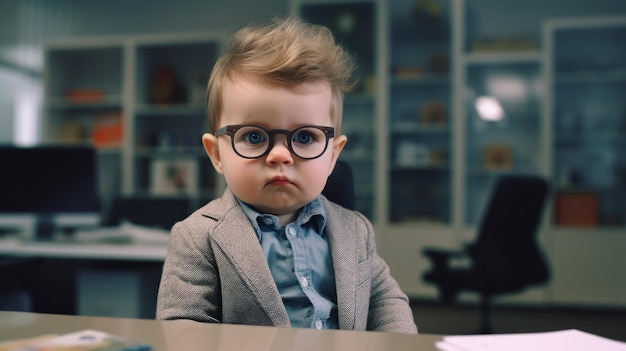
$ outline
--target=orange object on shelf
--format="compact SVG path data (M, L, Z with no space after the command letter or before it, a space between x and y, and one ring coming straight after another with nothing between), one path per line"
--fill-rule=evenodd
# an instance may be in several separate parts
M555 224L559 226L572 227L597 227L599 215L599 201L597 193L591 190L569 190L565 191L560 191L555 195L554 208Z
M96 115L93 123L92 132L92 143L97 148L113 147L118 146L122 143L123 135L123 119L120 111L115 111L113 112L107 112Z
M101 89L73 89L69 90L65 93L65 97L69 102L76 103L91 103L102 102L104 95Z

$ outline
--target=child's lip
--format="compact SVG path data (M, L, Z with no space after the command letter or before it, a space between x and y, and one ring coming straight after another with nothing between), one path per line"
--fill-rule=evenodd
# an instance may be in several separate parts
M286 186L292 184L292 183L288 177L282 176L275 176L270 179L269 184L277 186Z

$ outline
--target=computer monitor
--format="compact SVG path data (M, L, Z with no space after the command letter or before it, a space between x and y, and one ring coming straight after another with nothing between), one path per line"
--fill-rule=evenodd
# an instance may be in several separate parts
M109 211L103 220L104 226L117 226L121 224L125 221L138 225L149 227L155 227L168 230L178 221L183 219L193 212L194 206L194 202L192 198L184 196L122 196L114 199Z
M44 238L49 236L56 227L75 227L89 225L97 225L100 221L100 201L97 184L97 153L93 148L85 146L57 146L43 145L28 147L6 145L0 147L0 226L19 225L33 220L37 229L35 234Z

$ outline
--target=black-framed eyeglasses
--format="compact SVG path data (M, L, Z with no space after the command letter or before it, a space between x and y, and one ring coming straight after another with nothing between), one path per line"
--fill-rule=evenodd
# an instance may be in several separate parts
M274 144L274 136L278 134L282 134L286 136L288 149L293 154L302 159L314 159L319 157L326 151L328 144L328 140L334 136L334 127L312 126L303 126L290 131L281 129L268 130L262 127L254 125L228 125L215 131L215 136L227 135L231 137L231 141L233 149L239 156L249 159L259 158L269 153Z

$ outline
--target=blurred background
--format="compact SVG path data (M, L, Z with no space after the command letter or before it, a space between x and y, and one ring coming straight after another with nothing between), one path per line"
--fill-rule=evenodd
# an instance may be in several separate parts
M626 280L621 270L626 264L626 157L626 99L626 2L610 0L395 0L347 1L281 0L181 1L0 0L0 145L8 146L61 146L94 148L95 181L99 205L76 212L94 212L100 225L116 225L135 208L151 208L149 214L134 214L137 224L166 227L224 190L223 180L215 174L199 143L206 126L204 90L212 65L234 31L248 24L291 14L328 26L358 60L357 86L346 96L343 131L350 140L341 158L353 168L357 209L367 215L376 226L379 249L403 289L417 306L416 319L422 332L460 333L463 319L438 303L436 288L420 278L431 265L421 252L426 247L458 248L474 240L496 179L511 174L538 175L549 180L552 190L537 237L551 271L549 283L497 299L496 304L522 322L499 330L528 331L564 311L569 314L561 322L540 328L576 327L575 312L588 329L601 325L594 332L626 340ZM150 318L160 263L77 260L58 257L12 268L9 275L31 274L33 283L17 282L29 291L35 311L84 314L125 315L116 304L96 294L95 281L129 282L121 298L130 304L149 301L132 316ZM0 160L5 173L34 173L39 171L4 155ZM13 223L14 214L38 211L5 203L0 212L0 223ZM478 299L473 293L460 295L460 311L474 311ZM438 307L433 316L445 316L440 324L428 324L437 317L420 317L420 311ZM46 178L44 170L55 168L54 163L40 168L42 182ZM516 314L537 311L537 320ZM13 184L7 188L19 189L29 184ZM53 157L74 157L68 152Z

